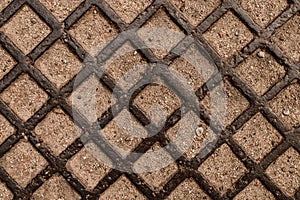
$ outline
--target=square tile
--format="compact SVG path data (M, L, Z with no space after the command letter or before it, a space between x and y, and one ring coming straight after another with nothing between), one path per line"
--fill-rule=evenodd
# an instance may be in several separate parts
M253 180L248 186L237 195L234 199L235 200L253 199L254 200L258 199L263 200L275 200L275 198L271 192L266 189L258 179Z
M1 59L0 66L0 81L17 63L2 47L1 45L0 48L0 55Z
M9 123L5 117L0 114L0 145L10 136L15 132L15 128Z
M113 184L106 190L100 196L99 200L107 200L116 199L136 200L143 200L148 199L142 195L128 179L123 175Z
M194 92L202 86L213 74L217 72L217 71L216 67L211 64L209 60L205 57L201 51L196 45L192 44L183 55L175 59L170 65L169 69L171 70L175 70L174 76L179 78L184 83L189 85L194 91Z
M76 89L68 99L69 103L81 113L88 121L92 123L96 121L105 111L109 109L109 107L113 105L116 101L115 99L108 88L103 84L99 81L97 77L93 75L89 77L77 88Z
M171 142L176 145L179 151L183 152L185 156L189 159L191 159L198 155L201 150L205 149L206 145L216 139L216 136L210 129L195 113L189 112L178 122L174 126L167 130L165 134L170 141ZM178 145L175 144L180 144Z
M22 119L20 120L26 121L37 111L41 108L48 98L48 96L36 83L28 74L21 74L13 83L0 94L0 96L5 103Z
M275 2L271 0L238 0L242 7L248 12L252 19L262 27L264 28L270 23L282 12L288 7L288 3L287 0L280 0Z
M69 31L72 36L79 42L86 51L90 53L94 50L98 48L102 45L111 40L118 34L118 28L101 13L96 7L92 7L88 12L84 14L82 18L73 25Z
M271 124L259 113L252 117L247 123L243 125L233 137L246 151L249 156L256 162L260 162L267 154L281 142L283 138Z
M295 192L299 189L300 185L300 172L299 168L300 164L300 156L298 152L292 148L290 148L283 154L267 168L266 172L271 178L286 194L290 196L294 196Z
M13 42L24 54L28 54L52 31L29 6L25 5L6 23L2 26L0 30L4 32L4 34L10 38Z
M141 138L143 138L147 137L147 132L143 127L128 111L124 109L98 133L102 135L103 135L106 140L111 144L116 152L120 154L120 156L124 158L130 154L130 152L134 150L142 140Z
M230 124L241 114L249 107L249 103L247 99L241 94L239 90L230 84L229 81L225 81L224 85L224 89L227 96L227 105L225 124L226 126Z
M0 182L0 199L7 200L12 200L13 198L13 193L6 187L4 183Z
M58 155L63 151L70 145L80 136L81 132L81 130L77 127L66 113L60 108L55 108L35 127L34 131L37 136L43 140L43 141L50 149L54 154Z
M62 42L58 40L58 41L51 46L35 63L35 66L53 83L56 87L60 88L64 85L78 73L82 66L81 62L78 59Z
M300 62L300 46L299 42L295 42L295 41L299 41L300 33L300 25L299 27L300 21L300 16L299 12L286 23L278 29L276 30L271 39L271 40L281 48L285 54L291 58L295 63Z
M208 0L204 1L192 0L179 0L181 1L175 0L170 0L170 4L171 3L187 18L192 25L196 26L202 21L210 14L221 4L221 0Z
M284 89L274 98L269 102L271 108L276 114L285 124L291 128L292 127L296 127L300 126L300 97L299 99L300 93L300 83L298 82L294 82Z
M220 85L216 88L211 90L205 97L201 102L201 104L205 107L209 114L213 113L212 112L211 110L213 107L212 103L214 103L211 98L216 94L219 95L218 92L221 92L220 91L226 95L224 99L226 101L224 113L223 114L221 109L220 112L220 116L224 115L224 118L219 119L223 124L223 128L227 127L229 125L240 115L246 110L249 106L250 105L248 101L241 93L237 88L232 85L231 84L228 80L224 79L222 83L222 85Z
M153 52L160 60L167 55L170 50L176 46L179 41L183 39L185 35L177 25L171 19L163 8L161 8L137 31L137 34L142 40Z
M79 179L88 189L92 190L98 183L110 170L110 168L95 158L94 156L101 156L106 157L106 160L109 160L97 147L96 145L89 143L87 148L85 147L81 150L68 161L66 165L68 169L72 171L75 176L79 178Z
M181 199L192 200L199 199L204 200L208 200L212 199L199 187L199 185L191 178L185 180L176 187L171 193L168 197L167 199L172 200L183 200Z
M34 148L30 143L23 140L17 143L17 144L0 159L0 164L8 173L21 187L25 188L36 175L47 166L47 162Z
M71 0L73 1L65 0L42 0L40 1L58 20L58 21L62 22L67 16L71 14L74 9L84 0Z
M253 89L258 95L262 95L269 90L271 86L275 85L278 82L283 78L285 74L285 70L283 66L278 63L268 52L259 49L255 52L243 62L235 68L235 72Z
M243 23L230 11L222 16L222 18L215 22L209 30L202 35L208 42L217 52L221 56L227 60L233 56L233 55L240 54L242 48L253 39L253 35Z
M155 143L150 149L135 162L133 166L133 170L139 172L143 169L148 168L152 171L147 172L139 173L138 175L149 185L152 190L157 190L157 191L161 190L166 183L171 179L173 175L177 172L178 168L175 162L171 156L164 149L165 154L158 154L157 157L153 158L154 157L148 157L147 154L157 152L162 148L158 143ZM158 159L162 161L162 163L169 163L167 162L172 161L169 165L165 166L154 171L150 168L153 167L152 163L156 163ZM144 167L144 166L146 162L146 167ZM155 159L156 160L151 160L151 159ZM157 165L155 164L154 168Z
M121 46L104 64L103 67L108 75L109 75L115 80L117 85L126 91L133 87L138 80L140 80L142 75L146 68L147 61L143 58L139 52L134 49L130 42L127 42Z
M157 84L153 85L149 85L144 88L134 99L133 101L133 105L137 106L147 117L147 118L151 120L152 124L154 124L158 127L160 127L166 120L176 109L180 108L180 99L178 99L176 94L170 89L162 84Z
M153 0L107 0L107 2L112 8L121 18L121 19L127 23L131 23L137 16L139 14L151 4Z
M67 200L77 200L81 199L81 198L77 192L73 189L72 188L63 177L57 174L54 174L50 179L45 182L42 186L35 191L31 198L32 200L49 199L53 199L62 200L60 199Z
M211 184L223 194L225 194L227 190L234 186L235 182L248 170L244 166L235 156L232 152L228 145L224 144L216 150L209 158L202 163L198 169L204 176L208 181Z

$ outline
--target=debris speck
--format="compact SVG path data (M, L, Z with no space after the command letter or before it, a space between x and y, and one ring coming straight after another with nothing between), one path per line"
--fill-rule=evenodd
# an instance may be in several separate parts
M283 115L287 116L290 115L290 110L286 108L284 109L283 110Z
M258 52L257 56L260 58L264 58L265 57L265 53L263 51L259 51L261 52Z
M200 135L204 132L204 128L201 126L196 129L196 135L198 136L202 136Z

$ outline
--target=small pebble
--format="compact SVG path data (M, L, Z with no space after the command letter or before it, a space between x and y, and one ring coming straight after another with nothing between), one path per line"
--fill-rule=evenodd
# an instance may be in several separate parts
M283 111L283 115L287 116L291 114L290 113L289 109L284 109Z
M202 136L200 135L204 132L204 128L200 126L200 128L199 126L196 130L196 135L198 136Z
M218 34L221 39L223 35L222 32L219 32Z
M32 24L36 24L37 22L35 18L31 18L30 20Z
M265 53L262 51L260 51L257 55L259 56L257 57L264 58L265 57Z

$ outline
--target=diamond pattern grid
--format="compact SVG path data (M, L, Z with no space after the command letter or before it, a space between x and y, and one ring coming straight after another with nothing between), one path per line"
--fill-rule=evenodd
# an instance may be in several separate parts
M41 180L36 190L32 191L28 187L30 199L80 199L90 197L97 199L147 199L145 195L153 198L160 193L169 193L168 199L182 199L182 195L188 199L208 199L217 198L206 191L201 184L195 182L193 178L187 177L172 191L163 191L159 188L170 178L168 172L164 181L155 188L152 179L156 179L158 171L142 178L150 186L150 190L146 190L136 182L128 179L125 175L110 183L105 191L89 193L107 173L106 168L102 168L86 148L74 147L64 154L66 158L66 169L72 174L72 178L82 183L84 188L74 183L72 188L67 180L57 173L57 169L50 173L50 178ZM24 72L22 67L21 75L11 80L8 87L4 88L0 83L1 96L0 135L1 143L14 133L20 128L13 117L13 126L6 120L12 116L7 114L3 101L21 120L26 121L33 116L40 118L35 113L43 106L48 98L54 98L43 92L51 88L40 88L36 82ZM31 6L32 2L28 1L16 13L12 11L1 13L1 17L8 20L1 25L0 30L18 48L25 54L29 54L42 40L49 37L50 29L39 16L41 11L39 5L34 12ZM233 11L228 10L226 14L221 16L222 9L215 11L214 16L220 16L208 29L203 35L208 42L225 61L237 54L253 39L254 34L249 31L247 22L236 17ZM20 141L12 136L10 142L16 143L8 148L0 144L0 151L6 150L0 159L0 165L23 189L48 163L49 155L43 155L37 152L41 145L29 143L26 137ZM248 170L233 153L238 154L240 150L231 149L224 143L209 157L199 163L199 171L208 182L210 188L214 188L222 194L229 190L234 191L233 184ZM82 17L67 30L76 41L88 52L107 40L115 37L119 31L117 27L107 15L110 11L100 4L101 10L95 7L99 2L89 7L87 11L81 8L79 12ZM45 118L40 120L34 131L34 137L43 138L42 142L57 156L76 140L79 135L71 119L59 107L49 112ZM60 88L78 73L79 66L75 55L66 48L65 44L52 42L45 50L38 50L41 56L35 65L47 79ZM163 36L153 38L145 32L138 31L138 34L150 48L158 58L163 59L168 53L183 37L180 17L176 15L171 16L166 9L160 9L150 6L149 11L155 13L151 16L142 14L137 18L146 21L142 28L149 28L158 27L170 29L179 33L176 39ZM264 172L270 177L270 181L279 187L284 193L280 199L284 199L288 196L297 199L296 193L299 189L299 152L291 146L287 151L278 157ZM252 123L267 121L259 115L254 115L233 137L250 158L257 162L262 160L273 148L287 138L278 136L277 130L268 123L258 127L268 131L267 146L265 150L261 148L261 143L264 133L260 133L257 137L247 133L247 126ZM243 64L234 67L239 76L260 95L264 93L282 78L284 71L282 66L278 64L273 56L267 52L261 53L254 52L244 63L257 62L261 64L254 67L252 76L258 78L257 73L272 74L268 79L268 84L264 84L265 79L257 80L260 84L251 82L243 73ZM299 128L298 111L298 82L293 81L268 103L272 110L286 125L292 128ZM299 34L298 28L299 14L294 13L284 17L289 18L285 24L276 30L270 38L272 42L280 47L284 54L281 59L286 56L295 63L299 62L298 43ZM244 8L239 11L245 14L244 10L263 28L269 25L271 29L276 26L270 23L292 2L283 0L275 4L270 1L264 1L259 7L249 1L240 0L236 8ZM220 1L206 1L199 6L194 6L199 2L190 0L178 1L169 0L172 5L187 18L190 24L194 26L198 25L220 5ZM131 23L152 1L123 1L113 2L107 0L108 5L127 23ZM83 0L67 1L58 1L40 0L44 7L52 14L61 22L73 14ZM235 88L225 81L225 85L229 98L229 120L225 123L228 125L249 106L249 102ZM277 199L264 187L265 183L255 179L239 192L233 199ZM117 65L123 67L119 71L115 66L106 71L115 80L119 79L125 71L130 69L129 64L122 66L124 61L132 57L134 62L130 65L137 63L141 64L148 55L140 55L134 51L122 60L117 60ZM24 66L28 64L23 61L16 61L1 47L0 80L19 62ZM62 58L55 61L57 65L47 71L43 71L46 67L38 67L37 63L47 56L53 57L50 50L56 49L62 52L57 56ZM21 194L8 187L6 182L1 178L0 185L0 198L11 199L18 194L25 198L25 190L21 190ZM17 1L3 0L0 4L0 12L10 3L17 5ZM185 78L190 79L194 91L204 83L194 82L187 72ZM107 98L102 109L97 115L104 112L112 101ZM153 48L158 41L164 41L168 44L157 49ZM178 59L175 69L184 74L179 65L185 65ZM247 143L252 140L256 142L254 148L247 147ZM174 164L170 174L174 174L179 168ZM7 39L1 37L1 45L7 44ZM193 160L194 156L187 153L183 156ZM15 52L15 48L8 45L9 52ZM200 122L199 127L207 130L205 125ZM1 177L9 179L6 174L1 172ZM267 61L275 67L267 68ZM219 173L214 172L220 169L225 169ZM57 124L65 128L56 128ZM136 9L129 9L133 4ZM237 169L229 172L228 168ZM271 12L265 12L266 7ZM49 138L43 135L49 133ZM134 146L141 142L137 141ZM208 24L212 21L206 20ZM175 108L171 107L170 112ZM121 2L122 6L117 5Z

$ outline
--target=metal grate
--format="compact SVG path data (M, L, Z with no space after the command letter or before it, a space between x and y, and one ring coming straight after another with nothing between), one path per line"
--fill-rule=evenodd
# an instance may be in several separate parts
M14 0L0 13L0 27L4 24L25 4L29 5L53 31L31 52L26 56L2 33L0 33L0 42L3 47L18 63L0 82L0 92L4 91L22 72L27 72L50 97L48 101L25 123L13 113L13 111L0 99L0 112L17 129L16 133L9 137L0 147L0 158L23 138L27 137L29 141L42 156L48 161L49 165L43 170L24 188L18 185L6 171L0 165L0 180L5 183L14 195L14 199L29 199L34 192L47 180L57 172L81 195L82 199L98 199L102 193L120 177L123 173L139 191L146 197L150 199L164 199L181 183L187 178L192 177L202 189L213 199L231 199L246 187L256 178L278 199L290 199L265 172L268 166L285 152L288 148L292 147L300 153L300 145L299 140L300 128L291 129L287 126L272 112L267 103L294 80L300 81L299 64L295 64L274 44L270 42L270 36L274 33L275 29L281 26L300 11L300 1L296 0L289 1L289 7L280 14L270 25L263 29L255 23L235 0L223 0L222 4L217 8L202 22L195 28L166 0L156 0L149 6L130 24L125 24L104 0L87 0L82 3L61 23L37 0ZM85 141L78 139L58 156L54 155L49 148L38 145L39 141L32 131L55 106L60 106L72 118L72 107L68 104L66 98L73 92L75 77L60 89L56 88L33 64L43 53L59 39L65 42L70 50L82 61L89 55L68 32L71 26L77 22L92 6L96 6L122 31L138 29L162 6L174 21L186 34L190 35L208 51L224 77L245 96L250 103L249 108L224 130L219 138L214 150L226 143L231 149L235 155L245 166L248 170L235 184L233 188L228 190L224 195L207 182L197 169L212 153L201 159L195 159L189 160L182 155L176 162L179 169L160 191L153 191L138 174L122 172L113 169L104 177L92 191L85 188L75 176L65 166L68 160L82 149ZM271 88L266 94L259 97L232 69L259 48L263 48L268 50L278 62L285 66L287 70L285 77ZM242 54L233 56L231 60L226 62L212 49L202 35L206 31L229 10L230 10L247 26L254 36L253 40L242 49ZM276 147L258 164L254 162L232 137L236 131L259 111L276 129L285 139ZM165 135L161 132L155 136L143 140L135 150L145 152L157 141L164 145L168 142ZM170 54L160 61L153 55L149 49L144 49L141 54L149 61L167 63L175 59L178 55ZM110 107L98 120L102 128L114 118L113 117ZM130 112L145 125L148 120L137 107L130 105ZM115 85L114 80L106 73L100 80L112 91ZM165 127L167 129L180 120L178 109L173 113ZM199 99L203 99L207 94L207 88L205 84L195 92ZM94 137L92 127L86 123L80 127L87 132L86 138ZM85 67L78 73L86 73L85 79L97 70L90 67ZM109 156L118 156L112 150L102 149ZM205 111L200 117L209 125L209 120ZM299 200L300 194L299 187L294 197ZM98 143L105 142L99 137ZM133 44L137 41L131 38ZM118 107L118 101L113 107Z

